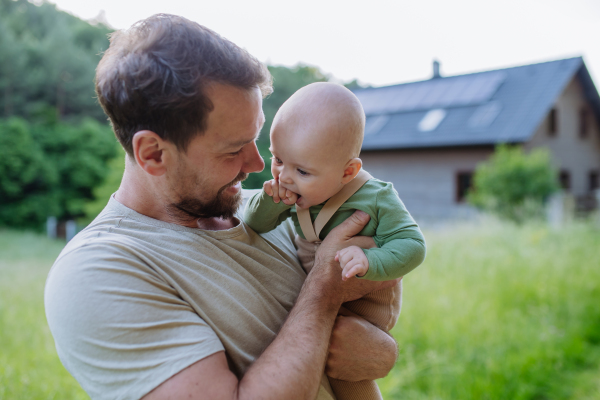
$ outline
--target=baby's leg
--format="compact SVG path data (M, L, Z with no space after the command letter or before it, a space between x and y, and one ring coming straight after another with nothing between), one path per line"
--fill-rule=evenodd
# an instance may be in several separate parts
M393 287L372 292L357 300L351 302L343 303L345 308L365 319L374 325L387 332L394 326L398 319L401 308L401 303L402 281ZM381 400L382 396L377 385L374 381L370 381L350 382L329 378L331 386L338 400ZM314 265L315 255L319 244L311 243L297 236L296 235L297 254L307 274Z
M402 281L393 287L372 292L357 300L350 302L344 303L344 307L365 319L382 330L388 331L396 324L401 308L401 301ZM348 382L329 378L331 386L338 400L381 400L382 398L377 384L373 381Z
M393 287L379 290L370 293L359 299L349 302L343 304L345 308L360 316L381 329L389 332L397 322L401 310L402 296L402 280Z
M300 261L302 266L307 274L309 273L312 268L314 264L316 251L321 242L312 243L302 238L296 234L295 241L297 248L297 256Z
M368 380L356 382L350 382L329 378L329 382L332 389L336 396L337 400L384 400L375 381L370 381Z

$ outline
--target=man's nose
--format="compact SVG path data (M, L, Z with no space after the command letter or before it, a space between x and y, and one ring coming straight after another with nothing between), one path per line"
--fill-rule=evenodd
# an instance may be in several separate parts
M264 169L265 165L263 158L261 157L255 142L248 144L249 147L247 153L246 151L247 156L244 160L244 164L241 170L246 173L256 172L260 172Z

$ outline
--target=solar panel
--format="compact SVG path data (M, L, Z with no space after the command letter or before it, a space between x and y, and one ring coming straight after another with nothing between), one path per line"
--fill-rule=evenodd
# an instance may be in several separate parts
M500 112L502 108L501 104L497 101L493 101L480 106L474 111L472 115L469 119L467 123L469 127L474 129L481 128L485 128L489 126L496 118Z
M370 135L376 134L386 125L390 118L390 115L379 115L367 117L365 124L365 133L364 131L365 136Z
M504 71L493 71L477 74L444 78L433 79L426 81L388 87L360 90L355 93L361 102L367 115L422 110L436 108L443 108L459 106L475 105L490 100L507 76Z

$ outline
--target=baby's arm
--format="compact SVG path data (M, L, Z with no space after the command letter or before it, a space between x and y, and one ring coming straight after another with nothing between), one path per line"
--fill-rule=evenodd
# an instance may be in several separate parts
M399 278L405 275L421 264L424 259L426 251L424 238L419 228L390 184L378 192L376 202L377 226L374 238L378 248L363 250L368 262L368 269L362 278L370 280L381 281Z
M282 189L274 179L263 183L263 191L252 196L248 201L244 214L244 220L252 229L258 233L262 233L270 231L274 229L291 215L290 211L297 198L296 194Z

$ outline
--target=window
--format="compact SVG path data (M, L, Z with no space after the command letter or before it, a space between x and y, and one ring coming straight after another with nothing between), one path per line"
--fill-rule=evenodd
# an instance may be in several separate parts
M460 203L465 202L467 193L472 186L472 181L473 173L469 171L459 172L456 175L456 202Z
M588 134L589 124L589 114L587 109L583 107L580 111L579 118L579 135L581 139L587 138Z
M557 112L556 108L552 108L549 113L548 132L549 136L553 137L556 136L557 132Z
M596 190L600 189L600 175L599 171L590 171L589 176L589 191L592 192Z
M571 189L571 177L569 171L565 170L561 170L559 174L559 181L560 185L563 190L568 191Z
M429 132L435 130L445 117L447 112L443 109L433 109L426 113L425 115L419 123L418 127L419 131L424 132Z

